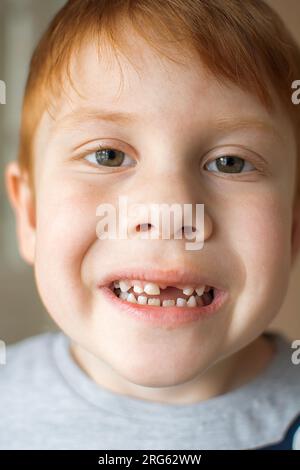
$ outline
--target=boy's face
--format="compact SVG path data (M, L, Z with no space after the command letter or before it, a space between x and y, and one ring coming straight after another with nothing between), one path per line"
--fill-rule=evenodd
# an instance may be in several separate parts
M32 228L31 248L27 249L27 258L33 262L39 291L46 308L57 323L77 344L90 352L122 376L137 384L163 387L192 380L213 363L244 346L261 333L279 310L287 288L291 262L292 207L296 161L296 148L291 125L277 103L277 112L270 115L253 96L232 85L221 84L207 74L195 58L186 58L186 65L180 65L157 56L138 36L132 36L131 63L119 55L122 77L116 59L104 57L99 61L94 46L85 47L73 72L73 79L81 97L72 89L63 99L54 120L45 114L36 135L35 146L36 223ZM211 316L174 328L153 325L126 315L105 297L98 285L109 272L134 267L147 269L148 265L164 271L172 268L195 272L212 280L227 291L228 296L222 307ZM149 204L156 203L204 204L205 218L205 236L203 249L196 251L185 250L185 239L142 240L136 226L147 221L142 217L128 220L129 240L100 240L96 233L96 208L102 203L110 203L118 207L118 196L127 196L129 202ZM124 152L127 157L121 167L96 166L95 152L100 145ZM231 173L216 167L216 159L225 155L233 155L247 160L244 169ZM103 111L128 113L136 117L118 122L100 120L95 113Z

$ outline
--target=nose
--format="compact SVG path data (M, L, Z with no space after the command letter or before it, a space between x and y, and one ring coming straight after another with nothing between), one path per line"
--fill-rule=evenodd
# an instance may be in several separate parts
M152 217L153 213L138 217L136 220L129 225L129 231L136 234L148 232L150 237L155 235L159 238L165 238L165 235L170 235L170 238L183 238L189 240L202 230L203 241L206 241L210 236L212 232L212 221L208 214L205 212L205 208L203 204L203 209L199 210L197 222L195 222L196 215L192 213L193 222L190 224L184 220L184 209L180 212L182 212L181 216L172 218L171 216L168 220L172 221L169 226L169 230L165 230L164 222L162 219L163 217L158 216L161 212L158 206L157 208L157 216ZM204 211L203 216L199 217L199 213L203 210ZM203 227L199 227L199 223L203 224ZM191 205L191 210L195 211Z
M169 180L162 176L154 178L155 184L155 192L148 181L143 187L143 198L135 197L135 194L131 194L129 201L129 206L133 201L132 211L128 210L128 220L127 224L128 234L130 238L153 238L166 239L170 238L192 240L200 233L203 243L208 240L212 234L213 226L212 220L205 205L199 189L200 185L199 180L193 180L200 175L192 176L192 179L186 178L182 173L178 175L173 175Z

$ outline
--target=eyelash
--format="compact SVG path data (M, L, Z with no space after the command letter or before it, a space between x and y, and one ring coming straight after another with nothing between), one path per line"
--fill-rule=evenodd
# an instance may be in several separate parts
M243 170L245 165L246 166L250 164L253 168L252 170L236 172L224 172L215 170L211 170L210 172L223 174L227 175L236 175L244 173L253 173L256 171L263 171L264 169L262 162L260 160L255 163L255 165L251 163L245 158L229 153L225 153L207 162L206 162L204 166L210 165L217 162L221 158L235 158L243 161L244 163ZM127 155L127 154L121 150L113 147L105 146L98 145L97 149L85 155L83 158L87 161L92 165L97 167L112 168L121 168L125 166L130 167L134 165L121 165L124 163L124 159L120 166L116 166L102 165L98 163L92 163L86 158L92 155L92 156L96 154L96 152L104 150L111 151L121 152L121 153L125 154L125 160Z

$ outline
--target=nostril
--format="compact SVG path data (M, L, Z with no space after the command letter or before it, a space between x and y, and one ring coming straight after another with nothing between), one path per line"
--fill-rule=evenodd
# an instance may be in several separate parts
M186 235L191 235L191 233L193 233L197 232L197 230L194 226L192 227L183 226L182 229L183 234Z
M136 229L137 232L142 232L146 231L151 228L151 224L149 223L145 223L143 224L139 224Z

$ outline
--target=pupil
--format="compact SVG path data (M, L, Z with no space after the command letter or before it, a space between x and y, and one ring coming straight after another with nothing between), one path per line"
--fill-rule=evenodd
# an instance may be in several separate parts
M99 164L107 166L118 166L123 163L124 157L123 152L112 149L103 149L96 151L96 159Z
M217 160L217 166L218 170L224 171L229 173L240 172L243 168L244 164L244 160L238 157L219 157Z

